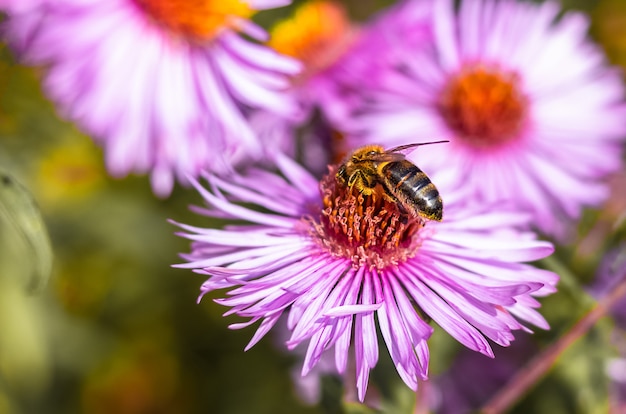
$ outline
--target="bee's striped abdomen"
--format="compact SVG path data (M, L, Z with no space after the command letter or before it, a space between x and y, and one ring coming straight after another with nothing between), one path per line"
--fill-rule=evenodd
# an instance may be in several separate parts
M390 162L382 166L381 172L388 182L389 190L404 206L408 210L429 219L440 221L442 217L443 204L438 191L427 175L411 162L407 160Z

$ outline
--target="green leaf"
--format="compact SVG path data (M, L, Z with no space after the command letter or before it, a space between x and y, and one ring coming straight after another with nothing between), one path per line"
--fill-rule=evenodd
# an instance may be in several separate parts
M3 260L13 261L16 270L15 274L27 274L27 279L24 284L29 292L39 292L45 286L51 273L53 257L51 245L47 230L39 209L29 191L19 183L7 172L0 170L0 227L2 234ZM27 272L21 272L20 266L26 268ZM13 251L12 255L7 254L7 251Z

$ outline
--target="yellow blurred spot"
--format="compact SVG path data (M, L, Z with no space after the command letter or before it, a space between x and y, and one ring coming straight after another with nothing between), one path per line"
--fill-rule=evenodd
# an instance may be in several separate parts
M99 188L104 182L105 173L101 163L101 155L93 143L73 137L55 148L42 159L39 168L37 183L41 203L53 207L65 203L71 202L88 195Z
M182 35L186 37L204 40L213 38L222 30L226 28L236 28L238 18L249 18L254 12L246 2L238 0L136 0L140 7L153 19L174 33Z
M269 45L280 53L302 60L305 66L305 74L317 73L334 63L350 44L354 36L354 30L343 7L336 2L319 0L305 3L297 9L292 17L277 24L272 30Z
M626 68L626 2L623 0L605 0L598 3L597 7L592 14L592 24L591 31L595 38L601 43L605 50L611 61Z

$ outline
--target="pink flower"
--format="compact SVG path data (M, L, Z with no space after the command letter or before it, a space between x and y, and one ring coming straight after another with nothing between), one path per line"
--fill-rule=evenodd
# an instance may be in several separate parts
M550 1L540 4L510 0L464 0L457 12L451 0L427 2L407 1L402 7L419 10L431 6L430 34L422 37L422 42L396 42L395 47L380 49L372 59L388 63L378 76L376 85L365 90L359 104L355 106L345 128L353 132L352 145L373 142L393 146L412 142L451 139L451 144L439 146L417 158L421 166L429 170L447 168L454 179L471 190L476 203L510 202L534 214L533 223L542 231L562 236L565 224L578 217L583 206L597 206L604 201L608 191L602 178L621 167L621 150L626 134L626 114L623 100L624 90L618 73L607 68L602 51L587 40L588 19L580 13L568 13L556 19L560 11L557 3ZM406 27L406 15L399 25L397 12L381 18L380 29L394 33ZM424 27L424 14L416 14L413 26Z
M0 0L0 10L9 14L15 13L19 13L33 8L40 5L44 0Z
M300 60L303 65L303 70L292 78L290 93L294 94L307 115L316 107L332 120L335 113L342 111L347 92L342 95L337 88L341 87L336 76L342 71L341 64L358 42L360 29L351 21L345 9L339 2L330 0L312 0L303 3L294 11L293 15L277 23L272 29L269 45L279 52Z
M399 42L421 44L429 34L427 20L430 9L425 2L418 7L400 6L393 9L396 27L395 31L391 32L385 29L386 20L376 17L364 24L351 21L347 12L340 2L329 0L310 0L300 4L289 18L279 21L271 30L271 39L269 45L279 52L298 59L303 63L303 70L291 78L291 85L287 92L298 102L302 110L300 116L287 119L265 113L255 114L255 129L268 141L287 135L299 135L300 149L305 167L314 172L324 172L329 162L338 162L349 149L340 128L352 117L351 109L362 101L362 92L377 84L378 77L387 62L375 58L384 50L388 51ZM391 59L392 53L388 52L385 59ZM421 19L423 24L414 24Z
M238 164L264 158L263 144L248 122L248 112L258 109L288 117L296 113L294 103L281 94L288 84L287 78L301 70L296 61L278 54L267 47L244 39L239 32L259 41L267 41L267 33L248 19L255 11L283 5L289 1L265 0L180 1L176 0L47 0L45 6L28 12L12 14L4 26L5 35L26 63L47 66L45 88L63 115L75 121L104 147L108 169L114 176L123 176L131 172L150 173L154 191L161 196L169 194L176 179L186 184L188 175L197 176L202 169L225 171Z
M444 187L439 188L444 202L443 222L429 221L408 213L376 192L366 196L340 183L336 177L337 165L319 182L287 157L277 156L281 175L254 169L243 175L230 176L227 181L207 173L210 190L194 183L209 208L195 208L198 213L211 217L245 222L216 229L177 224L185 231L180 235L193 241L191 253L182 256L188 262L179 266L209 277L202 287L202 295L215 290L228 290L217 302L230 308L225 314L235 314L250 320L231 327L237 329L261 322L246 350L255 344L285 315L290 336L286 343L289 350L308 342L302 375L309 373L327 351L333 349L338 373L345 373L350 346L354 346L358 399L364 400L370 370L378 361L378 333L382 336L399 374L409 387L416 389L419 381L427 378L429 358L427 340L434 330L428 323L431 318L465 346L493 358L489 340L506 347L514 339L512 331L525 328L523 322L547 329L548 325L536 310L539 305L535 298L555 291L556 275L524 263L547 256L553 251L551 243L535 240L533 234L516 230L528 217L503 210L493 211L478 203L469 202L464 193ZM234 201L246 203L252 207L241 206Z

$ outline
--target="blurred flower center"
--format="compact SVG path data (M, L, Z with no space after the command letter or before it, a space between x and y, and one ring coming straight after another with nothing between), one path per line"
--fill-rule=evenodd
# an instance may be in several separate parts
M312 1L304 4L298 8L292 17L277 24L272 31L269 46L281 53L301 60L305 66L305 76L321 71L334 63L347 48L353 37L353 30L345 11L341 5L331 1Z
M419 245L417 234L425 222L401 210L396 202L392 202L383 196L384 192L382 186L370 196L363 195L354 187L348 187L338 184L336 177L337 166L333 166L322 180L320 186L324 206L319 220L309 222L314 239L333 255L351 259L355 267L367 266L371 268L382 269L402 262L413 256Z
M249 18L253 12L247 2L239 0L135 0L143 10L155 20L173 32L187 37L199 39L209 39L215 37L219 31L236 26L238 18Z
M447 125L464 141L476 147L483 147L501 144L516 138L526 119L528 105L527 98L520 92L518 77L515 73L507 72L494 68L478 65L467 67L457 75L452 78L442 92L438 104L438 108Z

